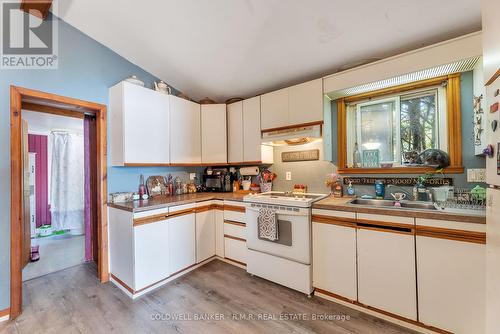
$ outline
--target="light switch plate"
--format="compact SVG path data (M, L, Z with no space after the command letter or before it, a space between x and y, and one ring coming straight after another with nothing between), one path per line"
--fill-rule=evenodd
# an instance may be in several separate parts
M486 180L486 169L482 169L480 168L478 169L467 169L467 182L485 182Z
M288 171L286 173L286 179L287 181L291 181L292 177L291 178L291 173L292 172Z
M196 173L191 173L189 174L190 180L194 180L196 177Z

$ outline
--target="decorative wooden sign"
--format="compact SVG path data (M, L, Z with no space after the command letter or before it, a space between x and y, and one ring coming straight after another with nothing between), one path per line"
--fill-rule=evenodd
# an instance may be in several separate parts
M344 177L343 180L344 184L347 185L351 182L354 185L374 185L376 180L382 180L386 185L407 186L414 186L417 182L419 178L411 178L413 177L405 178L391 178L369 177ZM453 185L453 178L430 178L425 181L426 185L431 187L436 186Z
M313 150L294 151L286 152L282 152L281 156L282 160L282 162L293 162L308 161L319 160L319 149L311 149Z

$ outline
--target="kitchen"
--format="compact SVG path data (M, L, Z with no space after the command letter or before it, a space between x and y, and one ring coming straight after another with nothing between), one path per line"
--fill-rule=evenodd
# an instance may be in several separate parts
M228 93L202 88L188 88L177 74L152 76L140 68L127 65L100 87L99 99L39 82L32 86L15 79L9 83L100 102L107 107L107 172L104 210L99 211L99 246L105 257L99 259L98 277L106 284L89 283L89 269L70 268L22 284L34 299L23 302L23 312L4 326L21 326L43 294L32 290L33 284L51 284L57 293L88 290L101 297L117 318L132 316L142 320L124 321L118 326L124 331L163 331L167 325L194 331L208 325L212 331L316 332L348 330L352 332L497 333L494 314L499 310L497 218L499 204L498 187L498 78L498 24L493 15L498 4L483 0L478 27L461 33L396 51L376 59L370 59L316 75L282 81L271 88L260 87L247 94L225 87ZM80 45L98 42L141 65L142 58L112 41L81 20L87 5L62 5L60 31L68 37L75 27L90 35ZM59 275L76 275L75 284L55 288ZM107 55L110 68L117 58L101 47L95 53ZM111 301L120 301L127 310L120 314ZM112 320L103 320L98 306L92 315L109 325ZM152 323L144 314L159 318L163 323ZM146 66L151 73L162 73L156 66ZM79 309L93 304L84 297ZM185 321L173 319L174 315L185 315ZM24 330L36 325L27 321Z

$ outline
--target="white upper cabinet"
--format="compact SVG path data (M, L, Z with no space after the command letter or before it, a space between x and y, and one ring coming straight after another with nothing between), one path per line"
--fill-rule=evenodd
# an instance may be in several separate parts
M322 79L317 79L305 83L290 87L289 98L289 122L291 125L322 121L323 119L323 88Z
M201 105L201 121L202 163L205 164L225 164L227 161L227 142L226 119L226 104L214 104L206 105Z
M266 130L289 126L300 125L300 124L323 121L323 86L322 79L317 79L308 82L262 95L261 98L261 129Z
M288 121L289 117L288 110L289 112L289 88L279 90L269 93L261 95L261 128L264 130L276 128L289 125Z
M122 82L110 88L109 96L110 102L110 142L111 166L123 166L129 164L166 164L170 163L169 150L169 142L170 138L169 129L169 96L152 90L126 82Z
M227 118L228 124L227 128L228 134L228 162L230 163L243 162L244 158L243 151L243 101L240 101L227 105Z
M243 161L248 162L254 161L256 162L261 161L261 138L260 115L260 97L258 96L243 101Z
M170 160L171 164L201 164L201 126L200 105L196 103L171 95L170 96ZM159 146L155 143L153 146L156 150Z
M261 112L260 114L261 106L261 100L260 95L243 101L243 162L248 163L266 163L273 164L273 146L261 145Z
M273 146L261 145L261 112L261 98L258 96L246 100L233 103L227 106L228 128L228 163L251 163L255 164L264 163L273 164Z

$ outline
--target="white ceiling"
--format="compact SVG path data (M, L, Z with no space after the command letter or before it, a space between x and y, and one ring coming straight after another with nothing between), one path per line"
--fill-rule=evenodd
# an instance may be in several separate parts
M367 59L382 58L455 37L481 29L480 0L348 0L142 0L67 0L59 2L58 15L67 22L126 58L195 99L207 96L220 102L232 96L248 97L336 72L340 67Z

